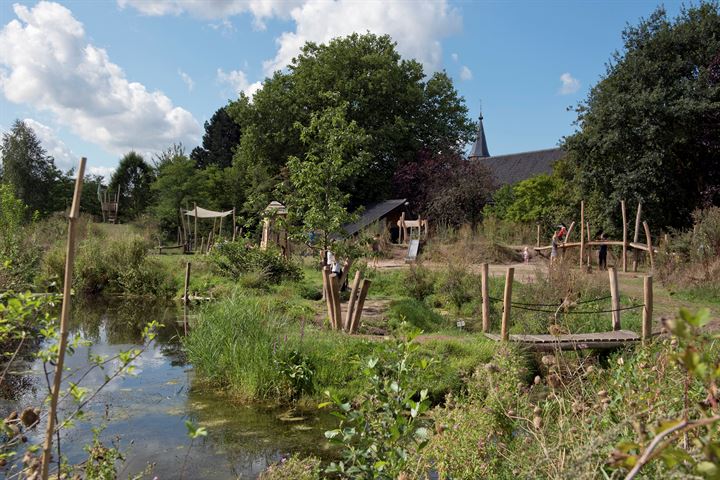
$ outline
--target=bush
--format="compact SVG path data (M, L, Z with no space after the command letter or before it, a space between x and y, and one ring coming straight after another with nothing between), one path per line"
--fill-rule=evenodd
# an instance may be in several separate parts
M389 326L393 329L399 329L402 323L406 322L413 330L418 329L426 333L438 331L447 326L448 322L440 315L429 308L423 302L413 299L408 299L391 302L388 318Z
M407 295L417 300L423 300L434 293L434 284L435 278L431 271L419 265L411 265L405 274L404 285Z
M246 272L260 272L272 283L278 283L284 280L300 280L302 276L302 271L298 265L285 259L275 249L261 250L242 238L234 242L224 242L217 244L211 252L210 259L221 274L237 280Z

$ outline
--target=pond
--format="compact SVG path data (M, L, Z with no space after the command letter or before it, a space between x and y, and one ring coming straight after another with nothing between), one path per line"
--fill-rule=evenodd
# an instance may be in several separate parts
M71 429L64 432L61 441L62 450L72 464L88 459L83 447L93 441L92 427L107 425L99 435L106 445L115 440L126 459L120 477L126 478L151 467L149 478L168 479L200 479L255 478L269 465L292 453L328 456L323 431L334 427L333 417L312 412L299 419L297 414L281 410L235 404L221 394L198 385L191 367L184 358L179 340L183 332L183 311L175 304L148 304L131 301L95 302L91 304L75 305L71 331L93 342L89 347L81 346L66 361L67 367L78 376L88 370L90 355L115 355L140 343L142 328L148 321L157 320L164 324L156 340L134 363L137 367L135 375L119 377L111 381L86 409L86 416ZM0 400L0 414L5 416L11 411L39 405L47 389L42 363L37 362L15 366L12 378L8 378ZM186 419L206 428L209 434L196 440L191 449L185 423ZM104 372L95 369L83 379L82 385L92 390L104 382ZM29 442L40 442L46 425L42 421L41 426L28 434ZM0 476L10 476L18 470L7 467Z

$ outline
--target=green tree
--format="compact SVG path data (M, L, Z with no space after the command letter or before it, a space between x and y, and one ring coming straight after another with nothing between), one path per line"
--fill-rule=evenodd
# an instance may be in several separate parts
M419 152L426 149L436 152L456 151L473 135L474 127L468 119L464 102L445 73L434 74L427 82L422 67L417 61L401 58L391 37L366 33L337 38L325 44L307 43L288 68L287 73L278 72L266 80L251 102L243 95L227 107L229 115L241 126L243 137L235 155L234 164L244 176L253 179L242 195L254 206L267 204L269 187L287 180L286 162L289 157L302 157L308 152L308 145L302 141L296 123L308 125L312 116L343 102L347 102L346 117L348 122L354 122L374 139L365 149L371 157L364 173L345 191L350 195L348 204L351 208L391 196L393 174L399 166L416 161Z
M0 174L3 183L12 185L16 196L27 206L30 213L37 212L44 214L63 208L64 204L58 204L56 196L62 175L55 165L52 157L48 156L32 128L20 120L16 120L9 132L3 134L0 150L2 157L2 168Z
M239 126L228 114L224 107L217 110L213 115L210 120L205 122L204 126L205 130L202 141L202 146L198 146L192 151L190 156L196 163L197 168L206 168L207 166L214 165L221 168L231 167L234 150L240 140L241 134L241 130Z
M587 99L576 107L578 131L563 141L579 189L597 223L609 220L617 226L621 224L618 204L622 198L632 205L642 201L644 214L652 226L687 226L691 221L691 213L696 207L720 202L720 45L720 15L717 2L702 2L696 6L682 9L677 18L669 19L663 7L635 26L628 26L623 33L624 49L614 54L604 77L590 92Z
M341 234L343 225L354 220L356 216L350 213L347 208L350 196L347 192L349 187L366 167L370 157L365 149L369 142L370 137L353 121L347 121L346 114L348 105L344 103L338 107L329 107L322 112L313 115L308 126L297 125L301 132L300 137L309 149L303 158L293 157L288 158L289 182L290 193L286 200L290 223L301 224L301 235L306 236L312 231L316 240L312 243L323 250L328 248L334 234Z
M549 175L541 174L522 181L513 186L513 201L507 208L505 215L505 219L517 222L532 222L551 223L554 219L559 181L556 177Z
M138 153L131 151L122 158L111 178L109 187L111 191L120 190L120 199L119 214L121 218L132 219L144 212L151 203L152 199L151 185L155 179L155 175L151 166Z

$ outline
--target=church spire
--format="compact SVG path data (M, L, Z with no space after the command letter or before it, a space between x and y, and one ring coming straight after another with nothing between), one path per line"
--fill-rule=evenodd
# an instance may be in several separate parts
M485 136L483 124L483 116L481 111L479 118L479 122L478 131L476 139L469 156L469 159L473 160L473 159L490 157Z

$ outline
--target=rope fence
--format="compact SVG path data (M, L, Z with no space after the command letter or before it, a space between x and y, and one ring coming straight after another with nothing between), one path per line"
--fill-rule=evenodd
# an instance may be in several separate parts
M611 296L606 296L582 301L554 304L529 303L517 302L511 302L510 305L514 308L527 311L556 314L560 313L568 315L578 314L579 315L585 314L589 315L593 314L612 313L622 311L637 309L645 307L645 304L638 304L615 309L592 311L587 310L583 311L565 311L561 310L562 307L567 306L586 304L606 300L611 298ZM497 302L503 302L503 299L492 297L487 297L491 300ZM556 310L550 310L532 307L552 307Z

